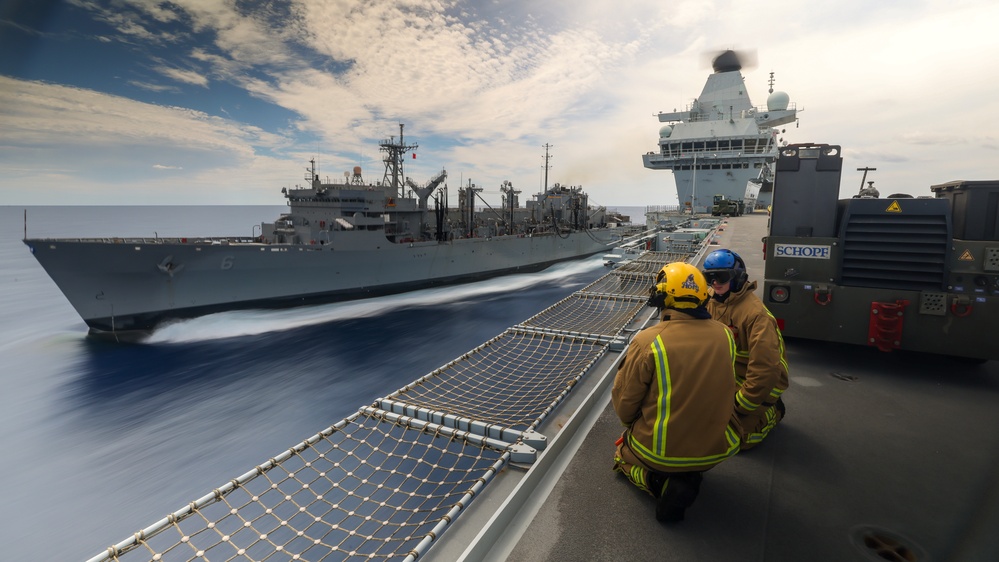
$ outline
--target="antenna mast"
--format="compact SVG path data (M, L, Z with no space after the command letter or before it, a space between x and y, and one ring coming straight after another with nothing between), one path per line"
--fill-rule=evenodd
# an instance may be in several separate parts
M547 192L548 182L548 170L551 168L549 163L550 157L549 150L553 146L547 143L544 145L545 151L544 182L543 192Z
M387 153L384 159L385 167L385 173L382 180L383 185L389 185L394 191L396 197L401 197L402 193L403 162L403 156L405 153L418 148L418 144L406 145L404 142L403 132L404 124L399 124L400 131L399 142L396 143L394 137L384 140L380 144L380 150Z

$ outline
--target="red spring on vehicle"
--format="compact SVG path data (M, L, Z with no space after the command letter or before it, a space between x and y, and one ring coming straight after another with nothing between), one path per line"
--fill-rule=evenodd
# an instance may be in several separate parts
M832 298L831 293L832 292L816 290L813 296L814 302L817 304L824 306L828 305L831 301Z
M970 315L972 311L972 305L967 302L959 302L957 298L951 303L950 309L953 314L958 317L966 317Z
M868 338L868 343L885 352L900 348L902 339L904 310L911 302L907 300L898 300L893 303L885 302L871 302Z

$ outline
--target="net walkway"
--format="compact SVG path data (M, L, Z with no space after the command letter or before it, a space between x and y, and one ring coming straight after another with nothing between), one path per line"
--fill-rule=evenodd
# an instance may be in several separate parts
M611 271L583 289L432 372L355 413L91 558L88 562L179 561L310 561L417 560L504 467L531 465L546 445L546 438L536 430L608 349L621 349L628 339L622 333L644 308L654 277L665 262L689 260L690 255L647 251L634 260Z

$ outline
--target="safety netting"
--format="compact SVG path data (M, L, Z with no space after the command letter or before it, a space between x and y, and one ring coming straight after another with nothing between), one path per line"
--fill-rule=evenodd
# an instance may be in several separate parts
M279 561L310 560L366 560L402 558L433 536L434 528L447 517L454 517L504 464L508 445L410 418L393 417L368 410L356 414L259 467L170 516L158 526L164 531L157 533L155 528L135 534L134 551L108 554L108 560L256 560Z
M539 330L561 333L583 334L596 338L607 338L619 335L624 328L645 305L645 299L637 299L627 296L604 294L597 295L579 292L566 298L526 321L521 325Z
M647 298L654 275L643 273L615 270L600 278L581 290L582 293L598 295L609 294L618 297L624 297Z
M91 562L174 561L268 561L414 560L423 554L505 465L530 465L546 443L536 430L608 350L626 340L622 333L643 310L653 278L663 264L690 257L648 251L576 293L439 368L203 496L87 561Z
M507 330L499 336L380 401L384 405L387 400L521 431L534 428L543 420L545 412L564 397L572 387L606 351L607 343L576 337L548 334L525 329L522 325Z
M690 257L691 253L681 252L646 251L635 259L623 264L614 271L619 274L625 274L629 273L639 275L646 275L654 279L656 275L666 263L687 261ZM646 295L648 291L648 287L646 287Z

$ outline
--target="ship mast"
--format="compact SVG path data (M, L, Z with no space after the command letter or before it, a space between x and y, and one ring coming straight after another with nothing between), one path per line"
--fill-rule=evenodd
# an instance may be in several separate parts
M546 143L544 147L546 151L545 154L544 180L543 193L547 192L548 184L548 171L550 168L549 160L550 160L549 148L553 147L550 144Z
M400 123L399 125L400 131L399 140L396 144L394 137L384 140L380 144L380 150L387 153L384 158L385 168L382 184L390 186L394 193L394 197L402 197L403 193L403 179L404 175L403 164L403 156L405 153L418 148L418 144L406 145L404 141L403 131L404 125Z

